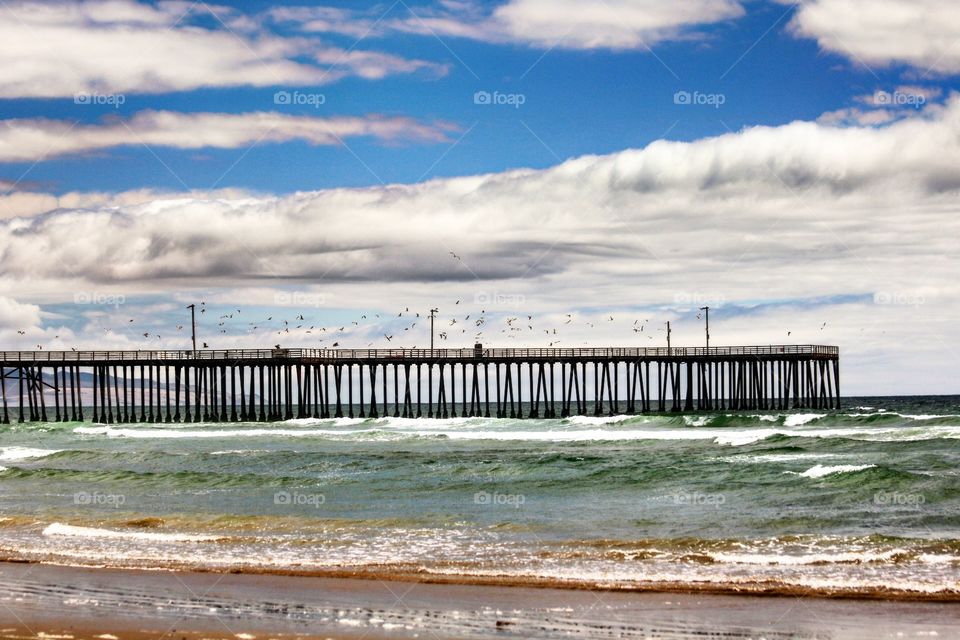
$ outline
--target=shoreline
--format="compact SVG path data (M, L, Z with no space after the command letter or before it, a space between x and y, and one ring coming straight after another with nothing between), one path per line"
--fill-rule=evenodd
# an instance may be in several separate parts
M584 592L615 593L641 593L774 598L807 598L893 602L960 603L960 591L925 592L900 589L882 589L858 590L850 588L811 587L778 583L771 581L741 582L636 582L624 584L593 583L584 580L564 579L540 576L515 576L468 574L447 574L423 571L377 570L340 568L322 569L278 569L267 567L221 567L189 565L160 567L89 565L51 562L0 556L0 566L7 564L14 565L57 567L66 569L143 572L149 574L161 572L195 574L257 576L297 579L323 579L376 581L436 585L448 585L510 589L547 589Z
M606 592L548 587L477 585L337 577L296 577L283 575L69 567L34 563L0 563L0 578L6 586L0 599L0 636L36 638L58 636L64 640L83 640L108 634L117 638L231 638L235 640L293 637L355 638L472 637L491 635L531 638L567 635L574 637L687 637L711 633L730 638L767 637L819 637L829 631L831 638L946 636L960 625L960 607L956 603L838 599L796 595L789 597L752 594L719 594L652 591Z

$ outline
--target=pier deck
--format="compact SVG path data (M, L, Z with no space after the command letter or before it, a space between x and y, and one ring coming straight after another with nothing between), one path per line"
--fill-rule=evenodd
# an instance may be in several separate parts
M0 351L4 421L85 420L85 409L95 422L268 421L296 418L367 417L557 417L664 411L705 411L810 408L839 409L839 348L834 346L806 345L721 346L717 347L489 348L480 345L465 349L271 349L104 351Z

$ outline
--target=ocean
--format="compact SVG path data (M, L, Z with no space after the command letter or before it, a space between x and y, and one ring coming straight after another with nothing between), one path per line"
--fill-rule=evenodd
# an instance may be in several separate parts
M675 414L519 420L478 418L293 420L271 423L122 424L50 423L0 425L0 559L77 566L379 577L419 577L437 581L629 590L691 590L960 600L960 397L847 398L842 411Z

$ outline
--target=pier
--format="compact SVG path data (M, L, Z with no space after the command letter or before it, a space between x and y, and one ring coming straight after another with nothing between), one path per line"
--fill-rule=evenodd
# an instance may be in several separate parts
M90 420L103 423L273 421L302 418L367 417L447 418L456 417L544 418L670 412L810 409L823 410L840 408L839 347L804 345L636 348L490 348L479 345L466 349L262 349L123 351L0 351L3 422L72 421Z

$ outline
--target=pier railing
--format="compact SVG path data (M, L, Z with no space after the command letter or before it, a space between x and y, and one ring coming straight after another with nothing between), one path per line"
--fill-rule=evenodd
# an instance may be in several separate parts
M308 360L353 360L376 361L407 360L458 360L482 358L503 359L554 359L694 357L811 355L818 356L838 356L839 348L835 346L813 345L764 345L758 346L677 347L588 347L566 348L473 348L451 349L329 349L319 348L259 349L150 350L0 351L0 362L97 362L140 361L145 362L168 361L239 361L281 359Z

